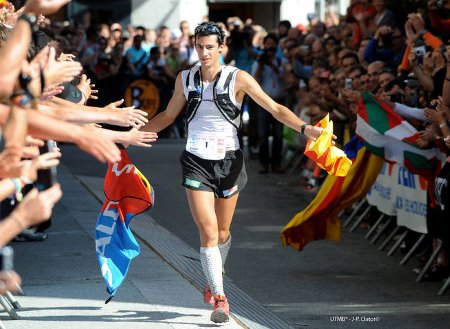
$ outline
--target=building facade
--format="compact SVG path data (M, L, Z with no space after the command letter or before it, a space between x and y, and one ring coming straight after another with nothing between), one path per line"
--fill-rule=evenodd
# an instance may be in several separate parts
M96 19L105 23L119 22L125 25L129 24L151 28L157 28L164 24L172 29L177 28L180 21L186 20L194 27L206 17L213 21L222 21L231 16L237 16L243 19L251 18L256 24L260 24L269 29L274 29L280 20L289 20L293 26L299 24L308 25L308 14L315 14L322 19L330 3L338 14L345 14L345 10L349 4L350 0L279 0L275 1L263 0L133 0L99 0L95 1L81 0L74 0L68 5L67 12L70 19L80 20L84 11L91 10L96 11Z

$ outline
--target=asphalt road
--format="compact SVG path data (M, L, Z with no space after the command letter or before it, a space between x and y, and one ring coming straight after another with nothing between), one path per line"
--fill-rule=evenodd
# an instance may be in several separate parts
M233 243L226 266L226 274L234 284L295 328L348 328L445 329L450 321L450 292L443 296L436 295L442 283L421 282L416 284L412 268L417 265L413 259L404 267L398 265L402 256L398 254L390 257L362 238L367 231L361 229L354 233L344 232L342 241L338 243L326 241L313 242L301 252L282 246L279 232L290 219L310 202L314 195L301 189L297 184L298 176L273 174L261 175L257 174L258 162L248 159L246 163L249 176L249 183L241 195L232 226ZM129 155L136 165L146 176L154 187L156 203L151 214L155 221L169 230L196 250L199 246L198 233L190 215L184 191L181 185L181 172L178 158L184 146L182 141L170 140L160 140L150 149L129 148ZM76 175L101 177L105 174L106 166L72 146L63 146L63 163Z

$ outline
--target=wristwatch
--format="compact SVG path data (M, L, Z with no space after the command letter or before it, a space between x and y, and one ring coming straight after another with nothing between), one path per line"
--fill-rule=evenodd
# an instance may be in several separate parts
M19 76L19 83L21 88L25 90L29 89L28 88L28 86L32 80L32 77L30 75L22 73L20 73Z
M19 92L14 92L12 96L10 98L10 102L11 104L22 108L27 109L31 108L33 99L32 95L26 92L22 91L17 91Z
M301 134L305 134L305 129L307 125L306 123L302 125L301 124L300 130L301 128Z
M30 27L33 32L36 32L38 29L37 23L37 19L36 15L30 14L25 14L27 13L23 14L17 19L22 20L23 20L29 23Z

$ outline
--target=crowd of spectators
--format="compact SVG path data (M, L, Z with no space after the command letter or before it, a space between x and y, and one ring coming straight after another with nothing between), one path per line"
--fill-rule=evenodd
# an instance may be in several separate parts
M61 153L54 141L68 142L73 143L103 162L116 162L120 160L120 151L116 143L146 147L156 140L156 134L137 131L148 121L145 112L132 108L118 108L124 100L119 100L101 108L84 105L88 100L97 98L94 86L86 75L82 74L83 66L74 60L75 54L61 52L60 48L52 43L39 28L45 26L47 20L44 15L55 13L70 0L28 0L23 7L16 9L13 4L6 1L0 1L0 108L1 145L0 162L0 201L2 201L0 226L0 249L13 239L20 241L43 241L46 237L45 231L55 203L62 197L61 186L55 182L55 168L59 163ZM0 296L7 291L13 292L19 290L20 276L11 269L1 267L0 272ZM129 131L115 131L102 128L100 123L131 127ZM12 262L1 262L6 266Z
M412 12L400 17L391 10L395 1L379 0L352 0L346 15L339 15L330 4L323 23L314 15L309 15L309 26L293 25L288 21L281 21L273 32L251 20L232 17L218 24L225 30L227 39L221 61L251 73L271 97L290 108L307 123L315 124L328 114L333 121L338 145L343 146L355 133L357 107L362 91L370 92L386 102L421 132L418 143L424 147L438 144L449 149L450 79L447 69L450 64L450 48L446 43L450 20L445 19L444 13L450 10L450 1L429 1L420 12ZM123 101L114 98L123 95L128 85L137 79L149 80L157 86L161 100L159 110L164 110L171 95L177 74L198 62L191 26L185 21L180 22L178 29L170 30L166 25L155 29L139 26L124 26L116 22L98 22L94 12L88 10L81 20L72 24L38 16L39 31L31 33L25 19L17 20L27 9L21 12L7 5L0 13L1 60L12 65L1 66L0 93L4 101L1 105L3 136L6 142L1 157L12 156L18 168L23 166L23 158L34 158L26 148L40 145L36 139L25 138L27 133L35 137L73 142L103 161L117 159L118 153L112 141L123 141L142 146L156 137L142 134L136 128L128 132L107 131L96 126L75 126L84 133L68 136L66 126L94 122L138 128L147 121L145 112L120 107ZM283 172L283 157L286 146L302 151L306 141L275 121L250 100L243 103L246 122L244 129L251 155L260 160L260 174ZM441 278L450 274L447 254L450 228L443 220L449 217L449 203L448 184L428 198L431 227L445 227L429 232L432 239L444 239L445 247L432 270ZM10 105L8 99L24 88L23 75L31 76L37 87L30 91L35 101L32 106L38 110L15 121L5 119L22 113L20 106ZM316 192L324 175L314 162L304 159L299 183L307 190ZM33 175L18 171L10 172L2 168L1 177L26 177L33 181ZM19 121L24 128L20 137L17 132L9 136L7 126ZM449 166L448 161L434 180L449 180ZM38 192L28 194L12 214L25 206L27 198L38 198ZM12 48L20 48L22 56L11 58ZM46 1L28 0L28 5L41 5ZM35 221L19 222L21 227L32 226ZM44 166L40 160L32 160L35 168ZM45 77L45 83L39 81L40 71ZM33 14L48 13L39 8ZM24 40L32 41L30 49ZM19 189L11 183L10 190ZM91 107L83 106L88 100ZM62 4L68 1L51 1ZM73 96L61 97L62 93Z

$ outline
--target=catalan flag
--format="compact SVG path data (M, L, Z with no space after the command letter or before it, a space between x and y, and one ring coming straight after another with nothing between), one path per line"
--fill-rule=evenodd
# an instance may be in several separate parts
M107 287L107 291L110 295L106 303L116 294L116 291L123 281L128 271L132 259L136 257L140 252L139 245L134 236L130 228L130 222L133 217L145 211L153 206L154 200L154 194L153 189L148 181L132 163L129 158L125 149L121 148L121 161L117 163L109 163L104 183L104 191L106 198L97 220L95 232L96 242L96 253L105 282Z
M296 249L301 250L310 242L316 240L323 239L339 241L341 237L341 225L338 215L341 210L350 206L365 196L377 177L384 163L383 159L368 151L355 136L344 146L344 152L354 161L345 177L327 176L318 193L311 203L302 211L295 215L291 221L285 226L281 232L282 244L289 245Z
M333 128L333 122L329 120L329 115L327 114L316 126L323 128L322 134L315 141L308 139L304 154L316 162L317 165L328 172L329 175L345 177L349 170L352 162L347 156L344 151L341 150L332 144Z

